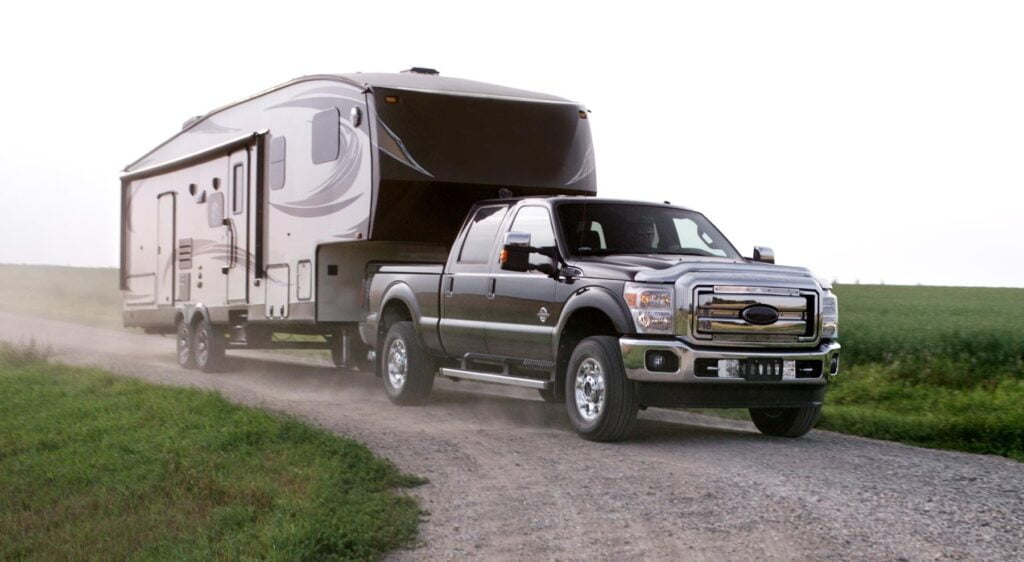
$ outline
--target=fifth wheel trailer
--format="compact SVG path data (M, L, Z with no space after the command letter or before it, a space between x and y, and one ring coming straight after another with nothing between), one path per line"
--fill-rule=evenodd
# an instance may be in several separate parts
M363 314L363 280L368 263L378 261L414 263L443 261L468 211L476 201L501 196L596 195L595 165L587 111L580 104L550 95L442 76L428 68L393 74L339 74L302 77L187 121L182 130L125 168L121 177L121 280L124 325L153 332L178 334L178 361L185 366L217 370L226 348L330 347L338 364L360 364L367 354L356 334ZM280 339L280 334L305 334L319 337Z

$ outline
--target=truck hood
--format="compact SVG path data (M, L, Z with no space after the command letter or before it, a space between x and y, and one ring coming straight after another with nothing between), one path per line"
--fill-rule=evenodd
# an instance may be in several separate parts
M810 270L800 267L782 266L729 258L717 258L698 256L640 255L616 255L612 256L598 256L575 260L575 265L583 270L586 277L630 281L661 283L672 283L688 275L696 274L728 277L733 278L740 277L813 278Z

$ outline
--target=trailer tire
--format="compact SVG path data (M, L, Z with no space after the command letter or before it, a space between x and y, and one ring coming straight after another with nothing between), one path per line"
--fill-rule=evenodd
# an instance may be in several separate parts
M178 365L186 369L195 369L196 365L193 344L192 330L188 323L181 319L177 324L176 343L176 352Z
M766 435L794 438L807 434L816 424L820 416L822 406L810 406L798 408L753 408L749 409L751 419L760 432Z
M579 436L590 441L615 441L626 438L635 424L639 407L637 390L634 382L626 378L617 338L612 336L593 336L584 339L576 346L570 358L565 379L565 400L571 424Z
M427 400L432 389L436 368L436 361L422 349L412 322L400 321L391 325L384 340L379 359L378 366L387 396L393 403L401 405L412 405L421 404Z
M223 332L212 325L208 319L204 318L195 324L193 331L193 350L196 366L202 371L208 373L217 372L223 368L225 356L225 340Z

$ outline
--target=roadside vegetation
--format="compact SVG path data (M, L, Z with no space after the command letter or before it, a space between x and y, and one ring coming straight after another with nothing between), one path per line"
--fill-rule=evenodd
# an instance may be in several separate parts
M830 387L820 428L919 445L1001 455L1024 462L1024 289L839 285L836 290L840 300L840 341L843 345L841 372Z
M108 328L121 328L121 294L119 290L118 270L114 268L87 268L41 265L0 264L0 311L52 318Z
M282 416L231 404L215 393L157 386L91 369L70 367L46 361L46 351L34 346L16 347L0 342L0 513L0 559L66 560L71 559L243 559L298 560L375 559L415 539L420 511L414 499L400 491L423 482L416 477L406 475L359 444Z

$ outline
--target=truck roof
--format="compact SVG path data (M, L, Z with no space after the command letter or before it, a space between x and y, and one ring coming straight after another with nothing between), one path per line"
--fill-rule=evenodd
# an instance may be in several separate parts
M693 209L679 205L674 205L668 202L659 202L636 200L605 198L592 196L578 195L557 195L555 196L523 196L503 198L497 198L478 201L474 206L479 206L491 204L517 204L521 202L532 201L541 201L553 203L562 202L584 202L601 203L624 204L658 206L667 206L693 212Z

